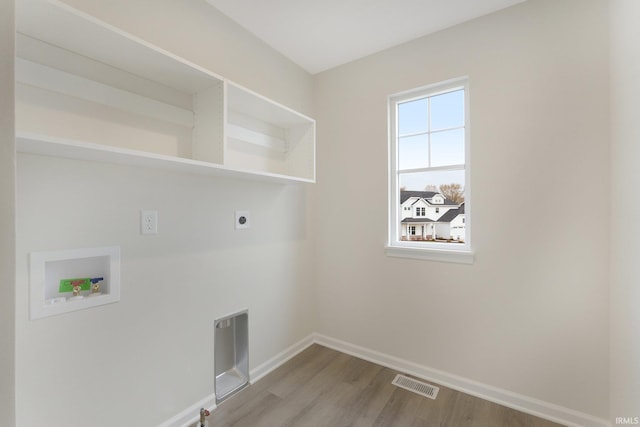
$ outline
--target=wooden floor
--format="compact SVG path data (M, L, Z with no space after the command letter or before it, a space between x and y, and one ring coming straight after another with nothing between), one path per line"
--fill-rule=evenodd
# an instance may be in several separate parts
M560 426L554 423L440 386L440 391L435 401L392 385L392 381L398 372L327 348L316 344L310 347L259 381L221 403L208 419L210 427L225 427L229 426L262 427L303 426L315 427L338 426L367 427L371 426L416 427L422 426L541 427Z

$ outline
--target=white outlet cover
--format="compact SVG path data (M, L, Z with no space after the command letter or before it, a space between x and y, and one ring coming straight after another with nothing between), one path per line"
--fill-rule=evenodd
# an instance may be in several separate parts
M158 212L154 210L140 210L140 231L142 235L158 234Z
M248 211L235 211L235 229L246 229L250 227L251 220L250 219L250 212Z

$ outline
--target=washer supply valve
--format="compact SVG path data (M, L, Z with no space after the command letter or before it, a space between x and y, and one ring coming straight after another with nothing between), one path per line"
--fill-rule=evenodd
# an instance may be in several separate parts
M208 426L208 424L204 417L206 417L210 415L210 411L207 410L203 408L201 408L200 411L200 420L198 426L199 427L204 427Z

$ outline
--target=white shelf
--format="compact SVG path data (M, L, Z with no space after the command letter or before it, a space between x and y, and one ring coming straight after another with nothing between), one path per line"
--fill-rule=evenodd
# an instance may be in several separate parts
M217 175L284 182L315 182L315 121L226 80L216 74L56 0L22 0L16 5L17 31L16 109L17 149L21 152L209 175Z
M149 43L135 36L57 0L21 0L16 3L16 28L17 32L103 64L152 80L162 85L176 89L182 92L193 94L210 86L212 79L222 80L222 78L208 70ZM41 51L30 51L31 59L45 60L56 68L75 66L53 56L44 57Z
M314 120L266 98L256 93L227 81L226 86L225 157L225 164L230 166L249 165L253 169L262 170L301 178L315 182L315 124Z
M255 131L235 124L227 123L226 130L227 138L243 141L283 153L287 153L287 146L286 141L282 138L277 136L273 136Z
M234 169L213 163L146 152L102 145L36 134L19 133L16 137L17 152L73 159L165 170L169 171L194 174L256 180L278 183L298 182L305 183L313 182L306 179L277 174L238 169Z
M125 111L142 115L183 126L194 127L194 113L187 109L175 106L143 96L75 75L57 69L20 58L16 58L16 81L23 84L44 89L50 91L115 108Z

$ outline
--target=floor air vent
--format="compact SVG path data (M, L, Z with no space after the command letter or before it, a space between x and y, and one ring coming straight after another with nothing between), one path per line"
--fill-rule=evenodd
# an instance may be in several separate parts
M398 373L392 382L392 384L402 388L432 399L436 399L437 395L439 391L439 388L403 375L399 374Z

